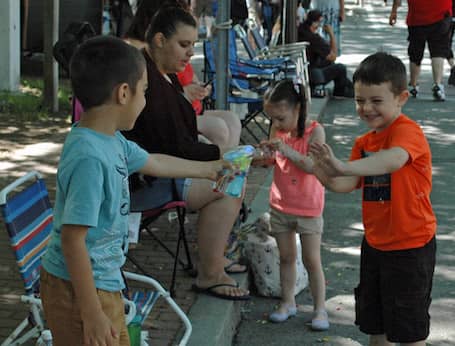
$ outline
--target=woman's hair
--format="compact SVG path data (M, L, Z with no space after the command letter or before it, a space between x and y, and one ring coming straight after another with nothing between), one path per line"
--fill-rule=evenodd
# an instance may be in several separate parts
M137 93L136 86L138 82L142 77L145 70L145 61L140 51L118 38L111 36L97 36L89 39L79 46L72 58L70 64L70 75L73 92L85 110L101 105L109 101L115 88L123 83L127 83L131 89L133 93Z
M314 22L318 22L323 15L322 15L321 11L317 10L312 10L307 13L307 16L304 22L305 25L311 26Z
M264 101L273 104L278 103L284 101L291 107L295 107L300 104L299 116L297 126L297 136L302 137L304 133L305 128L305 124L307 117L307 104L303 86L300 84L295 84L291 79L286 79L278 82L268 88L264 95Z
M185 0L141 0L138 5L137 10L130 26L126 34L126 38L137 39L135 40L145 41L145 34L148 28L153 17L158 11L160 9L164 7L180 7L185 10L189 10L189 6Z
M191 13L187 11L180 7L163 7L155 14L145 35L145 40L150 46L156 33L161 33L167 38L171 37L177 30L178 25L182 24L190 26L197 28L197 24L195 19Z

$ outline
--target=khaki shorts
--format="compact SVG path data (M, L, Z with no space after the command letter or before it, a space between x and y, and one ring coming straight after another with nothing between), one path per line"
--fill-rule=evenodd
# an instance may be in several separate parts
M48 326L52 334L54 346L65 346L70 345L74 346L83 345L83 327L79 307L76 301L74 292L71 282L58 278L41 269L40 284L40 290L45 317ZM125 322L124 303L120 292L111 292L97 289L97 292L103 311L111 321L118 333L119 338L114 339L114 345L130 346L128 333Z
M305 234L309 235L314 234L323 234L323 216L313 217L308 217L292 215L283 213L272 208L270 214L271 233L273 234L286 232L293 231L300 234Z

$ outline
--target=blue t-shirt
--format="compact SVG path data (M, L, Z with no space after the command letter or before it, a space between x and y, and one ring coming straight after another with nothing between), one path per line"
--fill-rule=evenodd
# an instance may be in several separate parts
M59 163L57 177L56 198L54 210L54 225L47 252L43 258L43 266L49 273L66 280L70 279L61 247L61 225L82 225L90 227L85 240L92 267L96 287L108 291L118 291L124 288L124 284L120 270L125 261L125 253L127 249L128 223L128 218L130 199L128 183L128 176L145 165L149 154L133 142L127 140L118 132L113 136L105 135L87 128L81 128L76 125L66 138Z

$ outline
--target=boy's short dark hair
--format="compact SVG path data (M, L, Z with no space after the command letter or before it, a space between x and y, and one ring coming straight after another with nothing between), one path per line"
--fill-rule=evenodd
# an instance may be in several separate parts
M378 85L387 82L391 82L391 91L396 95L407 89L407 81L406 68L402 61L397 57L385 52L377 52L364 59L357 68L353 76L353 83L360 82L367 85Z
M122 83L128 83L134 94L136 91L136 86L139 80L141 79L145 69L145 60L140 51L122 40L112 36L97 36L86 41L78 48L71 60L70 65L70 77L73 90L75 96L80 102L85 110L97 106L101 105L109 100L115 87Z

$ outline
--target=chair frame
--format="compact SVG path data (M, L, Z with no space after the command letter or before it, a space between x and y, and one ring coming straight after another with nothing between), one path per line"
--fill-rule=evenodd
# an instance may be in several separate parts
M39 283L39 270L37 275L33 275L33 283L29 285L26 281L25 286L26 294L21 296L21 301L30 305L30 309L29 316L23 320L5 340L0 345L5 346L21 345L33 338L38 338L45 330L45 323L42 314L42 306L41 299L37 296L37 291ZM125 280L135 281L154 288L154 294L148 305L142 306L141 314L145 319L150 312L155 302L159 297L163 297L182 321L185 327L185 331L178 345L186 345L192 332L192 325L185 313L172 298L170 292L165 290L158 281L150 277L129 272L123 272ZM8 195L30 181L35 180L35 183L23 188L17 195L28 189L34 184L39 183L39 187L45 190L44 198L38 198L47 201L46 206L51 207L46 187L44 183L42 175L36 171L31 171L22 177L17 179L0 191L0 204L2 211L7 205ZM127 324L130 323L137 313L136 306L137 302L132 301L125 298L125 303L130 309L130 313L126 315ZM39 249L44 252L50 235L48 233L44 247ZM39 269L41 263L41 258L39 255L36 260ZM52 222L43 229L50 232ZM5 211L4 215L5 223L8 222L9 218ZM27 327L32 328L23 334ZM52 208L50 216L52 221ZM182 206L178 203L177 207Z
M174 258L173 269L171 281L169 288L170 293L172 297L175 297L175 290L177 266L179 263L185 271L189 272L190 275L194 276L194 265L193 265L186 235L185 223L186 211L186 202L184 201L174 200L158 208L141 211L134 210L134 212L142 212L143 214L140 226L140 230L145 230L170 256ZM166 212L174 209L176 210L179 227L177 243L175 252L171 250L168 246L149 229L149 226L160 216ZM127 257L137 268L142 273L147 276L151 276L147 272L130 253ZM180 251L182 244L185 252L186 262L182 261L180 258Z
M42 315L42 308L41 301L38 297L39 287L39 276L40 258L38 257L33 260L34 256L25 256L24 259L19 260L19 255L14 248L19 246L19 244L14 244L10 237L11 246L15 252L18 265L24 282L25 294L20 296L21 301L29 305L29 314L13 331L2 343L0 346L21 345L33 338L38 338L45 329L44 319ZM42 175L35 171L31 171L7 186L0 191L0 205L4 213L5 225L8 221L4 208L7 208L8 195L15 192L16 189L33 180L36 181L27 187L23 186L23 191L17 193L16 196L35 185L40 189L45 187ZM28 259L33 262L36 267L32 277L31 281L27 281L26 276L29 265L24 267L20 264ZM50 225L42 222L38 228L44 226L40 232L50 232L49 228L46 228ZM46 193L41 199L48 202L51 209L46 189ZM52 215L46 215L46 220L52 221ZM49 238L48 234L42 245L45 246ZM24 333L27 328L31 328L30 329ZM44 249L40 247L40 252Z

